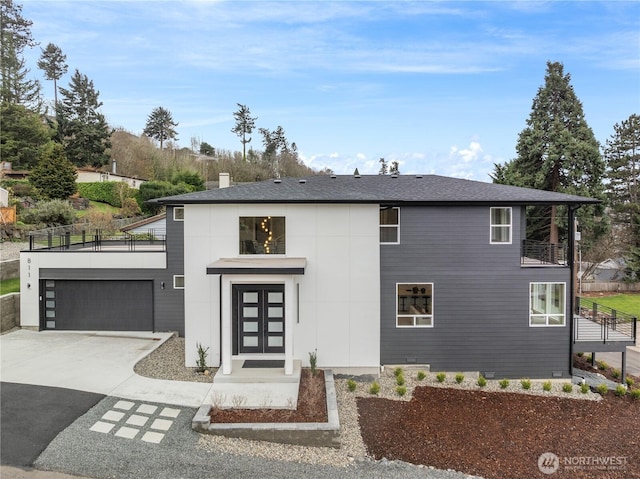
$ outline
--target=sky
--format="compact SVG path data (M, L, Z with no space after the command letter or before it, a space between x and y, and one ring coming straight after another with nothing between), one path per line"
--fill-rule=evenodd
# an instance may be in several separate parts
M246 105L257 119L250 146L260 151L263 145L257 128L284 128L288 141L296 143L302 162L316 169L329 168L339 174L378 173L380 158L398 162L402 174L423 173L489 181L495 165L515 158L518 134L525 128L536 92L543 86L547 60L561 62L584 109L585 118L601 145L613 134L613 126L640 111L640 1L513 1L472 2L454 1L183 1L13 0L23 6L22 16L32 21L32 35L40 45L23 53L32 76L42 81L46 98L53 102L53 85L35 65L42 50L49 42L61 47L70 70L58 83L65 88L76 69L92 80L103 104L101 109L110 125L140 135L152 110L160 106L169 110L177 124L179 147L191 147L193 142L207 142L217 149L242 151L240 140L232 131L237 103Z

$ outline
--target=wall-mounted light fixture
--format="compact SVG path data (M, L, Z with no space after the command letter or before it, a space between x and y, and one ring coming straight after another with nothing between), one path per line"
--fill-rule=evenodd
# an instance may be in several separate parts
M160 284L161 289L163 289L164 291L165 287L165 283L163 280Z
M29 283L27 283L27 288L30 289L31 288L31 284Z

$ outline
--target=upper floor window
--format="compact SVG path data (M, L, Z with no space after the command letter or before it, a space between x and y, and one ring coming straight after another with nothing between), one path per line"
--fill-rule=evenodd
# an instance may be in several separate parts
M380 244L399 244L399 224L400 216L398 207L388 207L380 209Z
M505 243L510 244L512 241L512 207L492 207L490 210L490 240L491 244Z
M176 221L184 221L184 207L174 207L173 210L173 220Z
M565 326L565 283L530 283L530 297L529 320L530 326Z
M397 327L433 327L433 283L397 283L397 308L396 323Z
M240 254L286 254L285 227L285 217L239 217L239 250Z

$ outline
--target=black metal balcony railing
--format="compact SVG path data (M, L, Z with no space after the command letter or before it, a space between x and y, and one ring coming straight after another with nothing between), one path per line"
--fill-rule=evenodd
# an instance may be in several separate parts
M523 240L521 248L521 265L555 265L568 266L568 248L566 244L558 244L528 240Z
M637 318L630 314L613 309L597 303L588 298L576 297L575 304L574 341L597 341L605 343L619 341L635 343L637 324Z
M130 233L126 232L112 233L99 230L88 231L83 229L68 228L61 230L50 229L31 233L29 237L29 250L70 251L166 251L166 236L164 231L150 229L143 233Z

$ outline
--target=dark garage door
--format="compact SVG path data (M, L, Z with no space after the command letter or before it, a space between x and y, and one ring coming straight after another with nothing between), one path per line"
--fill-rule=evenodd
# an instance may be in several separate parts
M153 331L153 281L121 281L73 280L45 280L41 281L43 329L70 330L131 331Z

